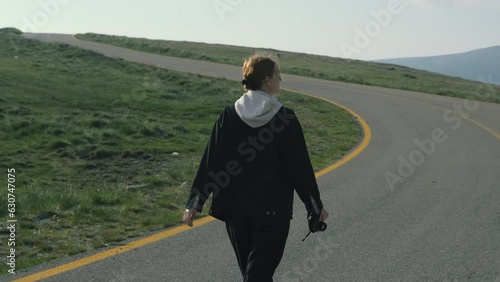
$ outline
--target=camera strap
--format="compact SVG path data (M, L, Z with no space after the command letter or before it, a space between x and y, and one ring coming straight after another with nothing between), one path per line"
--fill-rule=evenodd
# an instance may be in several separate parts
M311 230L305 237L302 241L302 242L311 234Z

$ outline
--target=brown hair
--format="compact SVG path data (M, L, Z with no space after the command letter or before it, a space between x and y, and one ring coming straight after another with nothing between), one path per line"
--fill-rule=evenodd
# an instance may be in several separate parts
M271 59L271 56L267 55L259 54L255 54L250 57L246 59L243 65L243 76L244 78L242 82L245 90L258 90L261 86L264 80L269 76L273 76L275 70L279 70L279 65L275 61Z

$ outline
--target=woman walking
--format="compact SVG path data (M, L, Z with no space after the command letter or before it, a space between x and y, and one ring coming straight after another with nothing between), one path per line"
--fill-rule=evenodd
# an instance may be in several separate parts
M244 282L256 281L261 282L272 281L272 277L281 260L287 240L292 215L294 190L297 192L307 211L315 213L322 222L329 216L324 209L307 149L301 126L294 112L281 104L277 98L280 88L281 78L278 64L268 56L254 55L246 60L243 65L244 87L247 92L233 104L225 107L214 125L211 136L203 156L189 196L183 218L187 225L192 226L192 221L197 212L201 212L204 204L210 194L213 194L209 215L225 222L228 235L236 255Z

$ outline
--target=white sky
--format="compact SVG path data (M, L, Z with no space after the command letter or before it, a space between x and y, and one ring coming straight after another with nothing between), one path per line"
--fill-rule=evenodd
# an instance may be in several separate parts
M156 39L181 40L267 48L365 60L400 57L424 56L457 53L500 44L500 0L494 0L343 0L266 0L144 0L140 1L96 0L0 0L0 27L15 27L26 32L79 33L89 32ZM343 51L341 46L349 46L354 52ZM377 20L375 14L384 15Z

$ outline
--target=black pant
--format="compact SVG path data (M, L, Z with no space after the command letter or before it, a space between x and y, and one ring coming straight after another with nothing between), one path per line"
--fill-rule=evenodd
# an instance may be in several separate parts
M239 266L245 282L254 282L252 281L264 282L273 281L272 277L281 260L287 240L290 224L290 219L270 217L265 217L261 218L233 218L226 221L226 227L229 237L237 258Z

